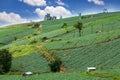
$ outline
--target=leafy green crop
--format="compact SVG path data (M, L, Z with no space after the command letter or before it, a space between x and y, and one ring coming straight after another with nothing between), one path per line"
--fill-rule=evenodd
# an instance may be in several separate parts
M24 72L30 71L35 72L41 72L39 73L45 72L49 72L50 70L48 65L49 63L45 60L41 54L42 53L37 52L39 53L34 53L26 55L27 56L20 57L13 59L12 63L12 67L11 70L14 71L19 70L17 71Z
M3 80L13 80L14 77L14 80L113 80L110 78L104 78L89 76L82 75L75 73L54 73L56 74L50 73L52 74L46 74L36 75L23 77L18 75L16 75L8 76L10 75L6 76L8 75L4 76L0 76L0 79Z
M62 51L57 50L55 51L57 54L61 59L64 63L68 71L86 71L87 67L95 66L98 70L114 69L114 65L115 66L119 64L120 53L119 55L120 50L120 48L119 50L120 45L117 45L120 43L120 39L118 39L110 42L98 44L94 44L92 45L79 48L75 48L71 49L73 48L66 50L68 49L64 50L60 50Z

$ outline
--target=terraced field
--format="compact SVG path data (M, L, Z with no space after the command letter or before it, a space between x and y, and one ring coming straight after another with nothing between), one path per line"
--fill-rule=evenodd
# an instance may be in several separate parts
M0 46L6 45L12 42L12 41L16 41L14 40L19 39L25 36L29 35L34 32L35 28L30 28L29 26L23 25L19 25L14 27L8 28L6 28L0 29L0 43L4 43L2 44L0 44ZM26 32L26 30L27 30L27 31Z
M41 73L46 72L50 72L50 70L48 64L49 64L43 57L39 52L35 52L37 53L34 53L21 57L13 59L12 64L12 66L11 70L14 71L23 72L21 73L29 71L33 72L37 72Z
M44 26L43 27L41 31L41 34L36 36L32 36L36 39L34 40L39 40L44 37L51 38L56 38L64 40L70 40L75 38L79 38L78 35L78 31L73 28L73 26L78 20L79 22L79 17L72 17L74 18L70 18L59 20L57 20L53 22L52 21L42 22L40 23ZM83 19L82 21L84 24L82 32L82 36L84 37L85 36L89 36L90 34L94 34L95 36L95 32L98 31L102 31L104 33L111 32L111 30L115 30L120 29L120 24L119 22L120 14L118 13L114 14L108 14L110 15L101 14L93 15L95 16L99 15L98 17L88 18ZM29 41L25 39L20 39L22 40L19 40L15 42L4 47L2 48L7 48L11 46L15 46L27 44L29 43ZM62 24L63 26L63 21L67 23L68 23L69 27L68 25L68 31L70 31L70 32L66 34L64 31L64 29L61 29ZM73 21L71 25L71 20ZM111 20L112 18L112 22ZM59 23L58 25L57 23L58 23ZM57 25L56 27L56 23ZM48 33L45 33L46 32Z
M113 67L119 64L120 64L119 57L120 59L120 53L119 55L120 50L120 48L119 50L120 45L117 44L120 44L120 39L116 39L118 40L111 41L106 43L102 43L89 46L87 46L79 48L75 48L71 49L73 48L67 50L66 48L66 50L62 50L58 51L59 50L54 51L58 54L57 55L61 57L61 61L62 59L64 63L66 68L67 68L67 70L71 72L72 71L86 71L86 68L92 66L96 66L98 70L103 70L115 68Z
M111 41L115 39L120 38L120 29L116 30L114 30L109 32L105 32L98 34L93 34L81 37L76 38L72 38L72 37L68 39L70 40L61 40L50 42L43 43L43 45L47 47L49 49L60 49L73 48L85 46L93 44L106 42ZM60 39L62 39L61 37Z
M42 25L42 29L41 29L39 34L33 34L39 29L37 28L32 28L32 26L24 25L26 24L16 25L14 26L9 28L9 27L2 29L0 29L0 49L8 49L12 55L13 58L11 72L5 75L0 76L0 80L12 80L14 77L14 80L39 80L37 79L46 80L119 80L120 72L119 74L120 66L120 35L120 12L115 12L117 13L106 13L108 14L103 13L92 15L87 15L82 17L84 18L77 17L79 16L68 18L52 21L43 21L39 23ZM61 60L66 70L66 73L54 73L56 74L51 73L49 65L48 66L49 62L50 62L48 58L53 54L49 54L49 52L51 53L55 53L57 57ZM79 37L78 30L73 27L73 25L77 23L79 21L83 22L82 36ZM9 74L21 74L27 71L35 72L40 74L41 75L37 74L32 76L26 77L22 77L21 75L17 75L9 76ZM97 71L89 73L90 74L86 73L86 68L91 66L95 66L97 69ZM67 34L64 29L60 27L65 23L69 24L67 28L68 32ZM44 55L45 51L47 54L47 58L46 58L45 53ZM96 31L100 31L100 33L96 33ZM46 49L42 49L41 46L45 48Z

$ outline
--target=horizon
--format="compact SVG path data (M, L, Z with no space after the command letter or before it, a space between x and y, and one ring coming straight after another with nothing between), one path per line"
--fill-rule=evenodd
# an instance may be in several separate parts
M30 20L23 22L14 23L2 25L0 25L0 28L5 28L13 25L17 25L21 24L30 23L31 21L34 22L40 22L45 20L39 20L41 19L37 20ZM90 13L86 14L82 14L82 16L93 15L100 14L104 12L97 12L99 13L95 13L91 14L93 13L88 14ZM68 18L80 16L77 14L72 16L66 17L65 17L62 19ZM108 12L111 13L120 12L120 11L115 11L113 12ZM57 20L59 20L58 18Z

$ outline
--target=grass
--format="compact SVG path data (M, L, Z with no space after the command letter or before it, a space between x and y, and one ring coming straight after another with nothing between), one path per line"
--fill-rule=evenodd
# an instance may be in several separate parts
M76 73L54 73L56 74L50 73L52 74L47 74L35 75L27 77L23 77L18 75L14 75L10 76L11 75L6 76L8 75L4 76L0 76L0 79L5 80L13 80L14 77L14 80L22 80L20 79L25 80L41 80L39 79L44 80L113 80L110 78L102 78L90 76L81 75Z
M120 68L118 69L114 68L116 69L112 68L114 69L103 71L97 71L88 73L87 75L92 76L100 77L105 78L112 78L114 80L120 80L120 73L119 75Z

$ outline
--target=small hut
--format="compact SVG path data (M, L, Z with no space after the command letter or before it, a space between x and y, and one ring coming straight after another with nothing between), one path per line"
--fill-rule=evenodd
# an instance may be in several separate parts
M96 67L87 67L87 72L95 71L96 69Z

